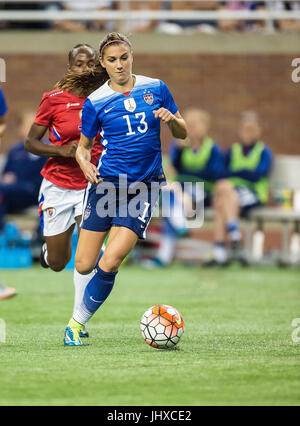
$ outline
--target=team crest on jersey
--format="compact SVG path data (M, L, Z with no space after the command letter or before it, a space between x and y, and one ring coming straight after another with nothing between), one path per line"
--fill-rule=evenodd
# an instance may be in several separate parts
M144 100L147 104L152 105L154 100L153 94L152 93L148 93L148 94L143 95Z
M54 208L49 208L48 207L47 212L49 218L53 218L54 217L56 213L56 209Z
M134 99L135 98L127 98L129 99L125 99L124 102L125 109L130 112L134 112L136 108L136 103Z

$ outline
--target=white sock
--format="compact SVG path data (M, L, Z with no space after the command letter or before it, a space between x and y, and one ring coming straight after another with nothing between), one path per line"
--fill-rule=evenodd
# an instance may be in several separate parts
M92 279L96 272L96 269L86 275L80 274L75 267L74 272L74 280L75 294L74 301L73 316L80 305L82 301L85 289L90 280Z
M236 242L241 241L242 236L240 231L239 229L237 230L231 231L229 234L230 238L232 242Z
M85 326L86 324L90 319L93 315L94 313L89 312L86 308L83 302L83 300L75 310L74 308L73 319L77 322Z
M220 263L223 263L227 261L227 251L225 247L218 245L214 245L213 251L214 257L215 260Z

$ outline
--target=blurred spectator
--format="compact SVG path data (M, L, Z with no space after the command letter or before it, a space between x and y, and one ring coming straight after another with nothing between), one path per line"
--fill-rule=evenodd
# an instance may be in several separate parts
M35 113L32 111L22 113L19 124L19 128L20 142L17 142L10 150L8 154L5 166L0 178L0 234L4 226L4 221L6 213L14 213L31 206L37 204L39 190L42 179L40 172L47 159L48 158L36 156L27 152L24 147L24 140L35 117Z
M31 11L54 10L59 10L61 7L59 2L19 2L21 3L15 2L12 3L8 2L2 2L2 9L7 10L16 11L20 10L25 11ZM6 28L17 29L47 29L52 28L53 24L52 22L42 21L10 21L6 24Z
M300 21L295 19L291 20L289 19L287 20L277 20L275 23L277 28L282 31L293 32L299 32L300 30ZM276 10L281 11L300 11L300 1L295 2L291 2L275 1L276 2L272 3L272 7Z
M202 20L198 21L194 20L169 20L159 26L159 30L162 32L170 33L174 34L187 33L204 32L202 33L213 33L217 31L217 22L210 20ZM180 10L193 11L212 11L220 9L220 2L216 1L198 1L194 2L188 1L180 1L176 2L168 3L168 9L176 11Z
M190 214L192 205L195 210L199 210L209 206L211 202L212 191L215 183L223 169L223 155L219 146L209 135L211 121L211 117L207 112L197 108L189 108L183 114L187 125L188 133L188 138L186 142L175 141L171 144L169 156L170 160L170 165L167 171L169 181L172 174L177 185L170 184L163 188L162 195L164 208L164 198L169 197L171 210L169 215L163 214L163 228L160 247L155 259L149 262L145 262L144 266L152 267L170 264L173 259L176 241L179 237L187 233L186 219L186 215ZM198 193L195 182L204 182L204 192ZM187 182L194 183L193 185L183 185Z
M257 31L262 30L265 26L265 22L261 20L248 20L228 19L218 20L218 26L221 31ZM236 11L240 11L244 10L253 11L265 10L265 6L264 2L238 1L229 1L227 2L221 2L220 10Z
M272 151L260 140L261 132L261 127L256 113L252 112L244 112L241 116L238 130L239 138L239 142L233 144L231 148L225 153L225 165L222 179L215 184L213 206L215 212L214 231L214 247L212 259L204 263L205 266L215 266L226 265L232 260L236 260L245 265L247 264L247 259L241 248L241 235L239 218L247 215L250 209L263 205L268 201L268 176L271 169L272 159ZM229 256L226 246L226 240L228 236L231 250L231 256Z
M156 29L157 25L157 20L151 20L145 17L144 19L130 20L124 21L123 25L128 33L128 31L137 32L143 32L152 31ZM140 11L147 11L160 10L162 5L161 6L162 1L131 1L129 5L129 10ZM122 2L119 2L119 9L124 10L124 3L122 6Z
M64 31L81 32L81 31L92 30L98 31L107 30L111 31L114 27L114 23L109 21L100 20L78 21L65 20L63 21L57 21L55 25L56 29ZM113 9L113 1L103 0L74 0L71 2L62 2L62 6L63 10L70 11L80 11L84 12L89 11L100 11L109 10Z

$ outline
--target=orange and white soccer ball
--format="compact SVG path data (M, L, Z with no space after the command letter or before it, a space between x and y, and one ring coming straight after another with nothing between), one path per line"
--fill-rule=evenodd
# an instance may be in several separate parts
M180 312L171 306L167 305L155 305L148 309L142 316L140 324L140 329L143 337L147 344L148 344L155 348L162 349L172 348L178 343L184 332L184 321Z

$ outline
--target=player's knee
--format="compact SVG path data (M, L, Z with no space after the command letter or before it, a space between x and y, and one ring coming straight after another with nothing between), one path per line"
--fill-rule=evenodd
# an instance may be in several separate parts
M95 267L95 264L90 264L92 263L88 260L77 256L75 258L75 267L78 273L82 274L83 275L89 274Z
M113 272L117 271L123 260L123 258L121 255L113 254L109 255L109 256L105 254L105 251L101 259L101 263L100 267L102 267L105 271L109 272Z
M58 272L62 271L66 266L70 260L71 258L71 251L67 253L64 254L56 252L52 253L52 252L48 250L48 256L47 260L50 267L53 271Z
M53 271L58 272L62 271L66 266L69 260L67 261L63 259L52 258L48 256L48 262L49 266Z
M234 188L231 182L230 181L225 179L222 179L216 182L215 191L217 195L226 196L228 195L228 193L232 192Z
M217 182L215 188L214 193L215 191L215 205L217 206L221 206L225 203L231 202L232 198L233 195L234 197L235 192L234 187L230 181L224 179Z

